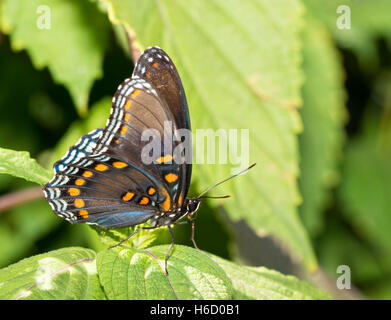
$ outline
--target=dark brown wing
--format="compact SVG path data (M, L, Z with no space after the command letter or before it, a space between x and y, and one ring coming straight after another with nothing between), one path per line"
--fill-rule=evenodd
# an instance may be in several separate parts
M190 132L191 128L189 112L186 97L180 77L174 64L170 58L161 48L155 46L148 48L143 52L138 60L132 75L147 80L157 90L159 94L165 101L174 117L177 129L186 129ZM191 179L192 163L192 142L188 141L189 148L185 151L189 154L182 154L186 159L185 163L181 166L180 171L182 171L180 185L180 192L174 201L181 207L187 194ZM191 140L191 134L186 138Z

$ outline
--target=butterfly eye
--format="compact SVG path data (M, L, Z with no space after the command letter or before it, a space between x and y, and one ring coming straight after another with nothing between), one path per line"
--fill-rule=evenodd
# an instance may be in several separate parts
M187 207L189 213L193 213L197 211L199 207L201 202L199 200L195 199L194 200L190 200Z

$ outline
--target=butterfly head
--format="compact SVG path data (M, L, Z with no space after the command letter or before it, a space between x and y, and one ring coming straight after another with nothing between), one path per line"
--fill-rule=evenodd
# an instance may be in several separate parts
M194 199L187 199L186 208L187 216L190 218L197 212L200 206L201 202L201 200L197 198L192 198Z

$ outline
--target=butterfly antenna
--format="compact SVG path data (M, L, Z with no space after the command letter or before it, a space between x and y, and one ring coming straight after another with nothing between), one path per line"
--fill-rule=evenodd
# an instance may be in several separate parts
M196 198L198 199L202 199L206 198L213 199L220 199L233 197L230 195L225 195L223 196L203 196Z
M232 196L230 195L229 195L218 197L201 197L212 189L231 179L236 177L247 172L249 170L257 164L255 163L253 164L247 168L232 176L218 183L207 189L198 196L197 199L204 198L228 198Z

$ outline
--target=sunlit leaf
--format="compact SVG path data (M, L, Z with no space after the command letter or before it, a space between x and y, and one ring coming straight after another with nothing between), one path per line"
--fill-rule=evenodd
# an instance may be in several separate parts
M211 255L209 256L222 267L231 281L233 286L233 299L237 299L276 300L283 300L287 299L291 300L322 299L331 299L329 294L318 289L308 282L301 281L294 277L284 275L276 271L261 267L254 267L240 266L231 262L222 259L216 256Z
M80 248L66 248L38 255L25 259L6 268L0 270L0 299L14 300L23 299L41 300L72 299L104 299L105 296L99 283L96 269L95 254L92 250Z
M299 138L301 157L300 163L301 173L299 181L303 200L300 211L304 223L314 236L323 228L323 211L329 198L330 188L336 185L339 180L339 173L337 167L338 161L341 157L342 145L344 141L344 126L347 113L344 106L344 88L341 61L327 31L321 24L311 17L307 15L307 27L303 33L303 67L306 78L303 88L303 105L300 110L303 121L303 131Z
M44 184L48 182L52 175L49 170L47 170L40 166L35 160L30 158L29 152L11 150L0 148L0 173L4 173L19 177L24 179L30 181L40 184Z
M242 129L249 129L249 149L250 159L243 159L248 163L257 161L258 165L246 175L219 187L219 192L232 194L233 198L225 201L224 206L233 220L244 219L260 235L273 235L282 241L294 256L302 260L311 269L316 268L316 261L307 235L298 218L296 207L299 201L297 189L298 162L297 135L301 129L297 108L300 104L300 86L302 82L299 47L302 6L296 1L213 1L133 1L101 0L106 5L111 23L121 23L135 38L135 44L142 48L152 45L161 46L174 61L182 78L188 99L194 134L196 129L237 129L239 142ZM233 166L221 165L197 165L193 169L193 178L203 190L233 173ZM196 143L194 160L201 154L206 155L207 150L197 150ZM238 148L248 145L245 140ZM247 157L245 148L241 155Z
M176 245L168 261L168 278L164 273L164 259L169 246L164 245L150 248L146 251L131 249L105 250L98 253L97 262L99 277L108 299L230 299L232 295L231 283L222 268L205 254L192 248Z

